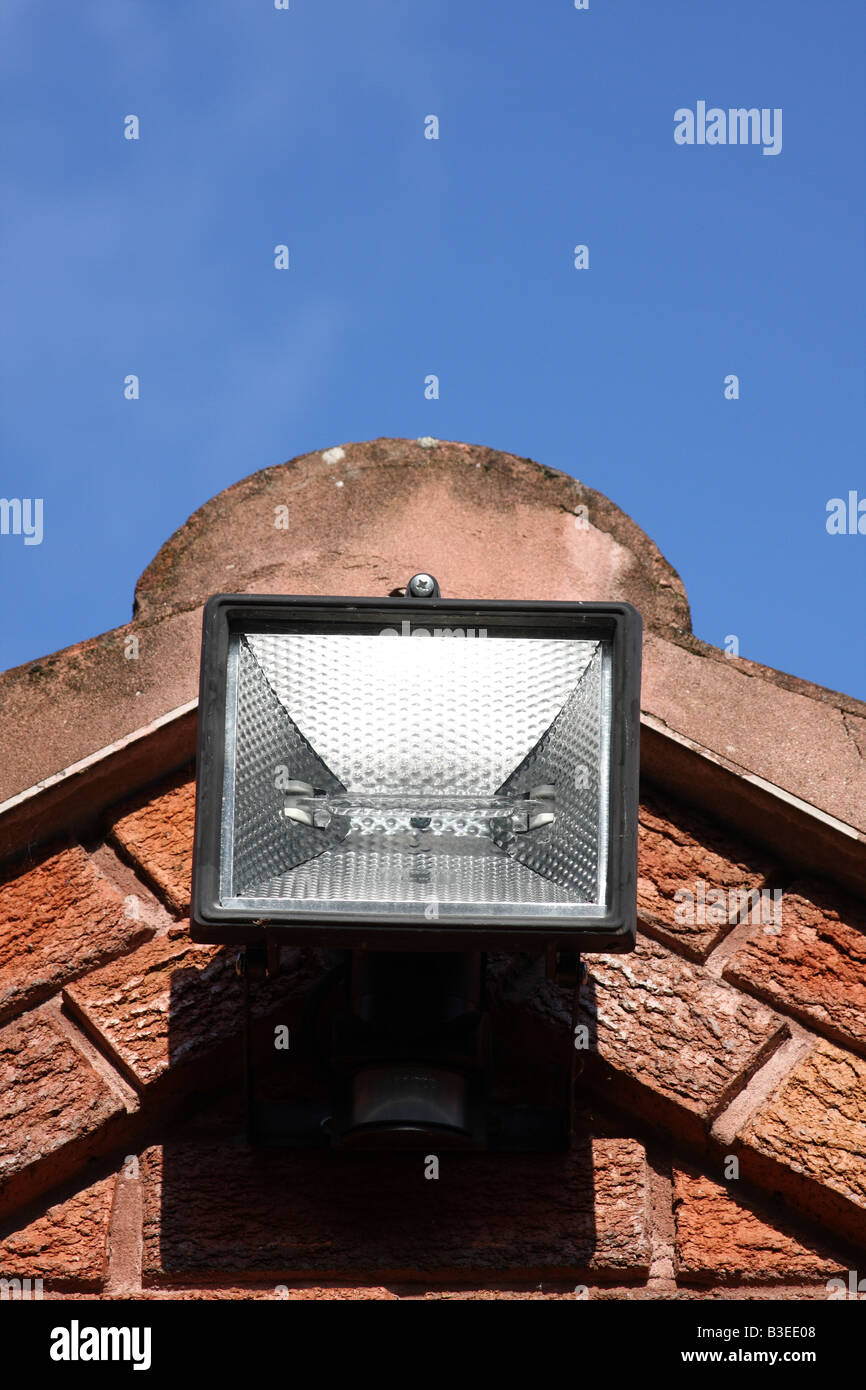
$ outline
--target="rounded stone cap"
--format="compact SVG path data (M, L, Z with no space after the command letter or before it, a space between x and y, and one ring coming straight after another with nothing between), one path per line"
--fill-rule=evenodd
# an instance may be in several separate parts
M444 597L555 600L628 600L642 613L645 628L674 637L692 631L684 584L648 536L613 502L567 475L527 459L480 446L436 440L379 439L308 454L251 475L209 500L167 541L137 583L135 620L149 622L199 605L213 592L383 596L403 586L419 570L435 574Z

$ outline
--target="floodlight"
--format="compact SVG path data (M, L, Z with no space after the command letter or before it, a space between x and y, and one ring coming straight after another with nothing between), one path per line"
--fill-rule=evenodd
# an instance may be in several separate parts
M544 941L571 950L629 950L634 940L640 616L627 604L522 603L219 596L209 599L204 617L193 913L196 939L219 943L280 940L352 947L362 942L397 949L530 949Z
M432 575L418 574L401 597L388 599L216 595L205 607L201 675L192 933L195 940L267 948L304 944L362 953L529 951L573 959L582 951L626 951L634 946L641 619L628 603L504 602L445 599ZM466 1114L464 1081L427 1055L426 1069L417 1062L388 1081L374 1057L357 1055L348 1129L394 1125L398 1110L407 1124L437 1125L436 1115ZM418 986L417 965L405 966Z

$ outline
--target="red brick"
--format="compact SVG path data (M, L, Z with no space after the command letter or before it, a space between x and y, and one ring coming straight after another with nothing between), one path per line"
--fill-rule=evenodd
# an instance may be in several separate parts
M866 1060L822 1040L788 1074L762 1106L745 1123L736 1137L734 1151L741 1155L740 1176L782 1193L793 1205L848 1238L866 1244Z
M546 1291L542 1288L534 1287L521 1289L490 1288L482 1289L433 1289L414 1296L425 1301L551 1301L574 1300L578 1297L573 1288Z
M64 991L64 999L71 1012L139 1089L170 1079L173 1086L193 1071L220 1081L225 1076L213 1053L222 1047L226 1063L239 1062L242 1019L242 992L235 968L237 951L191 943L187 922L178 924L134 953L77 982ZM256 1014L264 1017L276 1010L288 1025L295 1022L295 1006L306 986L321 973L320 957L315 952L294 952L274 981L256 989L254 996Z
M589 1046L586 1053L586 1078L605 1097L692 1142L702 1142L714 1118L786 1035L785 1023L763 1005L744 996L653 941L643 939L631 955L589 957L589 973L581 994L581 1018L589 1029Z
M148 1301L434 1301L548 1301L575 1300L573 1287L555 1291L545 1291L535 1286L517 1289L493 1287L489 1288L419 1289L418 1285L403 1285L395 1289L379 1285L315 1285L293 1282L289 1284L257 1284L229 1286L148 1288L135 1297Z
M269 1301L396 1301L399 1296L381 1286L335 1286L325 1287L302 1284L282 1285L277 1283L247 1285L195 1287L147 1288L135 1297L147 1301Z
M141 913L139 900L124 899L79 845L56 845L42 853L37 862L23 870L7 871L0 883L0 1023L44 1000L66 982L134 948L153 934L154 927Z
M826 1244L797 1235L788 1220L766 1216L736 1190L736 1181L727 1187L690 1169L678 1168L674 1175L674 1208L676 1223L676 1249L679 1277L689 1280L735 1284L756 1282L796 1283L826 1279L848 1269L846 1260L832 1253Z
M741 892L761 888L773 867L764 855L745 847L691 808L680 807L656 792L643 793L640 811L638 869L638 909L640 920L649 932L696 960L703 960L737 921L739 905L729 899L730 890ZM725 914L721 921L722 903L712 896L714 890L722 890L726 896ZM704 920L687 921L689 901L682 893L692 894L693 916ZM701 911L698 906L699 882L709 900Z
M41 1277L44 1281L43 1293L69 1284L77 1288L102 1288L107 1272L107 1244L116 1178L112 1175L49 1207L43 1214L0 1239L0 1270L4 1277Z
M174 911L184 913L189 911L195 800L195 783L188 773L177 774L150 791L146 798L138 797L134 803L117 809L111 822L111 837L119 849L130 858L141 873L159 892Z
M686 1286L679 1288L673 1296L678 1301L686 1302L709 1301L747 1301L754 1302L771 1301L776 1302L784 1300L786 1303L796 1301L825 1301L829 1297L826 1282L815 1285L749 1285L731 1286L719 1285L712 1289L704 1289Z
M522 1270L526 1277L592 1271L597 1277L645 1277L649 1259L645 1154L641 1145L629 1139L595 1139L562 1156L442 1155L439 1180L425 1180L421 1153L351 1155L248 1151L237 1147L186 1143L148 1150L141 1165L145 1184L144 1267L146 1282L202 1276L225 1279L272 1277L276 1283L318 1274L319 1279L364 1274L368 1279L471 1278L471 1274Z
M114 1135L120 1132L127 1111L118 1096L41 1011L0 1029L0 1212L65 1179Z
M781 1007L836 1040L866 1051L866 914L851 902L831 897L816 884L799 883L784 892L781 905L781 925L777 935L757 927L727 963L724 973L726 978L766 1000Z

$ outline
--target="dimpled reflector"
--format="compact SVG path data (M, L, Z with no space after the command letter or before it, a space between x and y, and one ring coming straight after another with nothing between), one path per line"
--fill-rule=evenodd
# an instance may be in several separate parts
M327 914L400 912L428 919L466 914L563 916L604 901L610 657L606 642L499 635L451 635L431 629L422 636L291 631L234 635L230 648L222 848L222 900L226 905Z

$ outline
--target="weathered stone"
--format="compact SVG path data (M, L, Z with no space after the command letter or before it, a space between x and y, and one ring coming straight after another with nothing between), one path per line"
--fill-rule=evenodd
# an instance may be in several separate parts
M726 660L724 654L706 644L669 642L647 631L644 642L641 705L663 726L716 753L734 766L777 786L863 832L866 828L866 763L850 730L857 726L862 734L864 709L862 703L750 662Z
M174 911L184 913L189 911L195 802L195 783L188 773L181 773L170 778L145 799L137 798L132 806L120 809L112 822L111 835L118 848L130 858L145 878L150 881Z
M674 1208L676 1223L676 1248L679 1278L710 1283L791 1282L825 1279L848 1269L845 1260L832 1254L826 1244L797 1236L788 1220L766 1216L731 1187L727 1187L690 1169L678 1168L674 1174Z
M6 870L0 882L0 1023L45 999L68 981L134 948L153 934L154 928L142 913L140 900L132 895L124 899L79 845L61 844L42 852L36 862L23 870L21 864Z
M741 1176L781 1192L802 1210L853 1240L866 1241L866 1060L822 1040L799 1063L741 1129L735 1145L741 1156Z
M242 988L235 969L237 951L192 943L187 923L179 923L134 953L71 985L63 994L68 1008L137 1087L146 1089L174 1074L172 1085L189 1069L224 1075L213 1054L218 1048L228 1049L239 1066L242 1019ZM293 952L280 975L255 989L253 999L257 1017L285 1008L287 1025L295 1021L294 1005L312 980L321 974L320 958L314 952Z
M41 1277L44 1282L43 1294L69 1283L77 1288L102 1288L107 1270L107 1245L116 1179L113 1174L85 1188L71 1197L48 1207L43 1214L0 1239L0 1271L7 1277Z
M676 947L694 959L703 960L728 931L743 909L743 895L762 887L772 867L766 857L738 843L694 810L678 806L659 794L643 791L640 810L638 872L638 912L645 929Z
M768 933L758 926L727 963L724 978L781 1007L838 1041L866 1051L866 916L852 902L830 897L817 884L795 884L782 895L780 930Z
M588 977L581 994L581 1017L588 1028L585 1075L592 1086L607 1098L695 1143L703 1140L714 1118L785 1036L785 1024L764 1006L748 998L653 941L643 939L633 954L590 957Z
M5 1210L70 1175L97 1149L114 1122L126 1117L121 1099L41 1012L16 1021L0 1030L0 1210Z
M440 1178L426 1181L423 1154L352 1155L257 1152L235 1147L185 1143L147 1150L142 1169L145 1185L144 1264L146 1282L186 1276L302 1278L315 1271L320 1278L363 1273L373 1280L456 1276L462 1279L473 1271L522 1270L525 1276L589 1270L600 1276L639 1277L647 1273L649 1254L644 1147L631 1140L593 1139L566 1155L501 1156L440 1154Z

